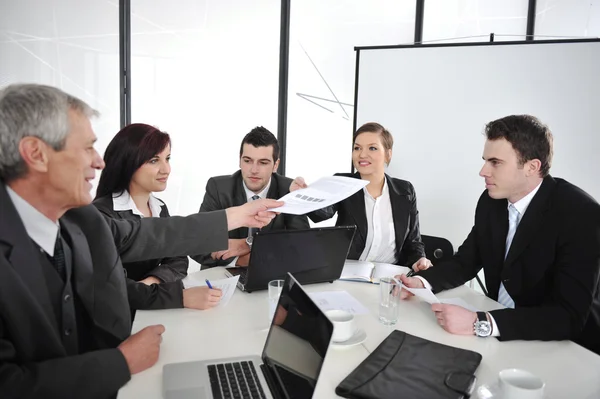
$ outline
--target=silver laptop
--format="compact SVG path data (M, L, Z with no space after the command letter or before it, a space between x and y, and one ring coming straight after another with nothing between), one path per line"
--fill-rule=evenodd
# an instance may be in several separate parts
M292 275L288 272L261 356L248 356L181 363L168 364L163 367L163 395L165 399L216 399L239 398L249 399L312 398L331 338L333 331L333 325L325 315L311 299Z

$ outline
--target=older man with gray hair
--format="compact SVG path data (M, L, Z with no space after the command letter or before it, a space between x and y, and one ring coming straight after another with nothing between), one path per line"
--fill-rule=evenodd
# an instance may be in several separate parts
M266 209L281 206L280 202L269 200L257 201L222 211L195 214L187 217L147 218L136 221L106 220L91 204L91 182L105 164L94 148L95 137L89 119L97 113L84 102L53 87L30 84L11 85L0 91L0 398L101 398L114 397L119 388L129 380L131 375L149 368L157 361L163 326L150 326L131 336L131 323L125 278L121 262L209 252L227 248L227 231L243 226L263 227L275 216Z

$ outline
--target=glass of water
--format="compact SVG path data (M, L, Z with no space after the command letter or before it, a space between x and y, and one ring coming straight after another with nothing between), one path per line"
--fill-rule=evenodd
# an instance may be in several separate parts
M284 285L284 280L273 280L268 283L268 311L269 311L268 315L268 319L269 323L272 321L279 299L281 293Z
M395 279L388 277L380 278L380 294L379 315L379 319L382 324L390 326L395 325L398 320L398 311L400 296L401 285Z

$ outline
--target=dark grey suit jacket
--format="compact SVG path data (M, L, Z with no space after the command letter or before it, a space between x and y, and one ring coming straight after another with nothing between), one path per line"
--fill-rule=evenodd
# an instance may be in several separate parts
M424 245L421 240L415 189L409 181L389 177L386 173L385 177L388 185L395 233L396 255L396 264L410 266L418 259L425 256ZM329 219L337 213L336 226L357 226L357 231L355 235L348 254L348 259L359 259L366 245L368 225L365 208L364 192L361 190L346 199L333 205L308 214L312 221L317 222ZM360 174L339 173L334 176L351 177L361 179Z
M0 180L0 398L105 398L114 396L119 388L129 380L130 374L123 356L116 347L130 335L131 323L124 272L121 261L133 261L225 249L227 245L227 224L225 212L213 212L185 217L149 218L138 221L118 221L104 218L92 205L71 210L61 218L60 223L72 239L73 267L72 285L93 325L93 330L88 332L97 350L68 357L55 321L38 253L2 183Z
M139 262L126 263L122 264L127 272L127 276L135 281L139 281L147 277L152 276L157 278L163 282L171 282L180 280L186 277L188 268L188 259L186 255L179 257L172 257L148 260ZM112 194L94 200L93 204L102 213L107 216L115 219L128 220L139 220L141 216L135 215L131 210L119 211L114 210ZM162 203L160 217L171 217L165 203L159 200Z
M430 282L435 292L459 286L475 277L479 270L484 269L487 289L491 299L497 300L501 281L515 303L515 308L491 311L500 332L499 340L573 340L600 355L600 207L596 201L582 190L562 179L547 176L529 205L518 226L506 259L504 255L508 230L507 199L494 200L485 192L481 195L475 213L475 223L470 233L453 258L419 274Z
M205 195L202 204L200 208L200 212L206 212L225 209L230 207L244 205L247 201L247 197L243 185L243 178L239 170L232 175L218 176L210 178L207 183ZM302 215L279 214L266 226L261 229L262 231L281 230L291 230L306 229L310 228L307 217ZM289 193L289 189L292 179L273 173L271 179L271 184L267 194L267 198L274 199L278 199ZM210 257L210 253L191 257L204 266L210 267L228 265L234 258L219 260L215 260ZM229 238L234 239L246 238L248 235L248 228L243 227L229 232Z

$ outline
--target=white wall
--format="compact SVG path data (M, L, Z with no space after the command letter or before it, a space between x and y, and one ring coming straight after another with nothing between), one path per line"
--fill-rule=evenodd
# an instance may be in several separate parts
M472 227L475 205L484 188L484 181L479 176L484 139L482 132L486 122L511 114L529 113L536 116L549 125L554 134L554 160L551 174L567 179L600 200L600 182L597 176L600 166L600 136L597 131L600 124L600 42L588 43L430 47L362 50L360 54L358 97L358 125L370 121L379 121L393 133L395 140L394 155L389 170L391 175L409 180L416 186L422 233L449 238L456 248L464 239Z

